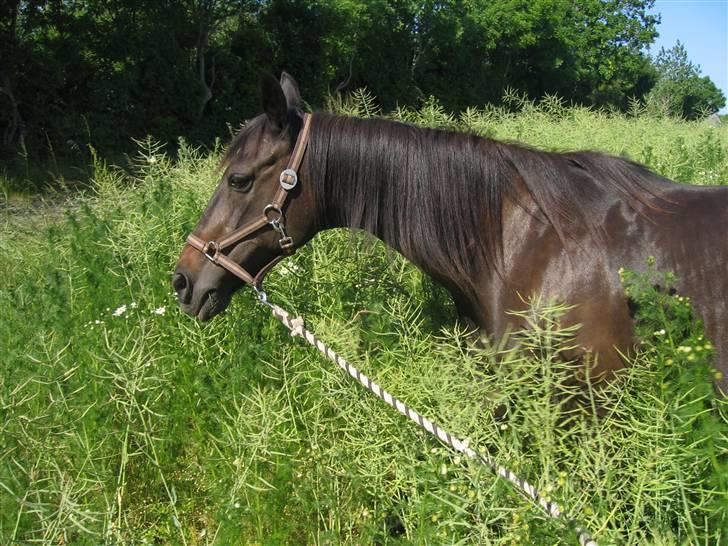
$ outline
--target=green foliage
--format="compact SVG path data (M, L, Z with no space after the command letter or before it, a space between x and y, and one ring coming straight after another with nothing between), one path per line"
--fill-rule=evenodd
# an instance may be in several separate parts
M728 414L728 404L717 398L711 382L721 379L722 374L713 367L714 348L710 340L705 338L701 323L694 317L689 298L678 293L673 287L677 279L671 273L659 273L653 269L654 259L649 257L646 272L620 271L625 292L637 307L636 327L643 346L637 362L653 369L657 380L652 387L652 395L667 405L663 429L666 434L673 434L683 439L684 445L666 446L679 466L691 466L691 480L704 484L702 488L684 493L683 501L691 519L690 532L694 541L711 541L702 531L702 519L724 529L728 524ZM685 479L684 475L676 475L675 479Z
M73 2L14 0L0 6L0 125L4 126L0 154L19 175L31 165L86 165L92 162L87 145L116 160L133 149L131 140L153 135L174 153L180 135L191 142L210 146L227 128L259 112L257 72L287 70L297 78L309 103L321 107L329 95L364 87L379 97L385 109L418 108L435 95L447 111L498 103L506 87L518 88L532 98L558 93L568 102L624 108L628 96L643 97L654 82L654 72L643 50L656 36L657 19L648 12L654 0L530 0L469 1L309 0L177 0L169 2L120 0L77 0Z
M204 325L178 312L168 280L185 235L193 227L215 184L217 154L204 154L182 142L174 160L149 141L139 141L131 173L96 162L93 192L78 199L65 215L7 213L0 227L0 350L3 368L0 384L0 542L55 544L144 543L181 544L552 544L573 542L569 529L546 518L490 472L447 451L404 418L369 396L314 351L289 336L247 290L239 293L226 314ZM643 350L615 383L598 388L573 386L574 365L560 361L559 350L571 344L573 332L558 327L564 307L538 300L521 320L532 327L518 334L522 348L504 353L496 347L473 348L445 293L408 264L376 245L337 231L322 234L272 273L266 286L273 300L303 315L315 333L403 401L480 447L564 505L606 544L720 544L725 538L727 403L713 398L706 358L710 351L684 300L669 294L670 278L624 273L630 296L640 303ZM583 144L644 159L664 173L698 174L717 183L728 180L727 129L642 116L624 116L565 106L553 99L542 106L524 100L508 109L471 109L460 117L449 114L433 99L423 111L400 111L409 118L563 149ZM371 96L361 92L352 103L376 112ZM390 537L387 521L401 520L405 533Z
M668 50L662 48L655 60L655 66L659 75L659 79L647 98L651 107L662 111L669 115L681 117L688 119L700 119L721 109L726 103L726 99L721 90L706 76L700 77L700 68L689 61L686 50L679 41L674 47Z
M327 110L334 111L343 115L366 118L375 117L381 114L381 108L377 103L375 97L365 88L360 88L347 95L338 94L329 96L327 100Z

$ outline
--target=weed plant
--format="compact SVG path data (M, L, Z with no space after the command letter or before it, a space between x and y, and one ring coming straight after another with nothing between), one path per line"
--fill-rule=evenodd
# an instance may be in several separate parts
M290 337L247 290L238 294L226 314L204 325L178 312L169 280L184 238L196 222L216 180L217 152L205 155L183 144L174 162L149 141L141 142L133 176L97 162L94 186L63 219L42 230L25 218L5 217L0 234L0 356L0 544L572 544L573 533L549 519L487 470L455 455L361 389L315 351ZM521 349L473 348L446 294L405 261L346 232L325 232L270 274L268 292L277 303L304 315L317 335L403 401L490 454L563 505L593 531L601 544L726 544L728 407L711 393L710 342L704 338L686 300L669 292L670 278L624 272L625 289L638 304L643 349L614 383L596 388L573 386L574 365L560 361L558 351L571 343L573 332L558 325L565 308L557 302L536 301L520 321L531 326L520 333ZM623 153L683 182L711 183L728 182L728 131L692 123L661 119L641 111L620 115L564 106L556 98L537 105L515 99L510 108L447 114L432 99L419 111L397 110L396 118L559 149L583 147ZM379 113L370 96L361 91L356 99L340 99L339 107L359 116Z

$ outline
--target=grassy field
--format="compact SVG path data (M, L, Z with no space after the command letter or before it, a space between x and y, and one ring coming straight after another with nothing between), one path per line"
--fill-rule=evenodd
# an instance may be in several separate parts
M217 154L203 154L183 146L175 161L141 142L133 175L97 163L92 191L76 199L66 214L56 207L3 213L0 229L0 543L5 544L520 544L572 544L573 532L548 518L490 473L452 454L360 388L316 352L290 336L246 291L237 296L226 314L205 325L179 313L168 281L185 235L193 227L215 183ZM728 405L711 397L710 341L703 339L683 299L650 293L651 279L624 274L633 296L650 302L643 317L644 351L616 383L602 389L586 389L581 404L568 403L570 367L555 357L573 333L559 329L560 305L537 301L525 319L535 327L523 334L525 350L506 353L469 347L446 294L403 260L388 256L384 248L336 231L323 234L270 275L267 287L273 301L304 315L315 333L396 396L489 453L565 506L605 544L728 544ZM392 116L428 125L458 128L556 150L589 148L624 154L682 182L728 184L728 128L654 118L636 108L627 116L566 107L552 98L537 107L514 98L510 110L468 111L460 117L449 116L432 100L419 111L397 111ZM377 114L373 101L363 94L333 106L356 115Z

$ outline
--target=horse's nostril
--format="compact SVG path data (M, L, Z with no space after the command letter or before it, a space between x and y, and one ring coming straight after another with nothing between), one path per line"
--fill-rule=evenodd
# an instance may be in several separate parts
M175 291L179 294L187 288L188 282L186 276L180 273L176 273L173 277L172 282L173 287Z

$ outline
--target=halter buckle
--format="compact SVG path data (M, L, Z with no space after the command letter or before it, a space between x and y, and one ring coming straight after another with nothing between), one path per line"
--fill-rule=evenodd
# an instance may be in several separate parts
M289 191L295 187L298 182L298 177L295 169L287 168L281 172L279 179L280 184L285 190Z

